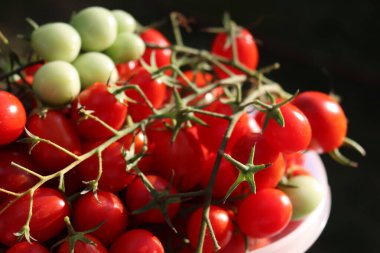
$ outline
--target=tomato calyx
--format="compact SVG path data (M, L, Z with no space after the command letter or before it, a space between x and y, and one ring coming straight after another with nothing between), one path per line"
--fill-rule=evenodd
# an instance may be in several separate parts
M288 98L280 102L276 103L276 101L274 97L271 93L267 92L266 93L267 98L269 99L270 103L269 105L259 100L255 100L252 104L254 105L257 110L265 114L265 117L263 122L262 131L266 131L265 130L268 125L270 119L274 119L278 125L282 127L282 129L285 125L285 121L281 111L280 108L285 105L292 101L297 95L298 95L299 91L298 89L295 94L294 94Z
M254 163L255 145L254 145L251 150L249 158L247 163L245 164L240 163L240 162L233 158L229 155L225 153L224 156L226 160L232 164L236 168L240 171L239 172L237 179L229 189L225 197L224 198L224 202L227 202L226 201L231 194L242 182L246 181L249 185L252 193L256 193L256 184L254 178L255 173L267 168L273 164L265 164L255 165Z
M96 245L96 243L87 237L84 235L86 235L95 231L99 229L104 223L105 222L102 222L93 228L83 231L76 231L72 225L69 217L67 215L64 219L67 228L68 234L65 238L53 245L52 248L54 248L58 246L65 241L69 242L68 243L70 253L74 253L74 248L75 250L76 243L80 241L86 244Z

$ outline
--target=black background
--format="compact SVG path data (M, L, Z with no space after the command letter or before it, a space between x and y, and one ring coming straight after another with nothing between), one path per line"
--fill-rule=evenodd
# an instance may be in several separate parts
M270 74L271 78L281 83L288 91L293 92L297 89L304 90L318 90L328 92L332 90L342 97L342 105L349 119L348 135L363 145L368 152L367 157L362 158L351 152L347 153L360 162L359 168L353 169L340 166L326 156L322 156L327 169L333 199L331 215L324 232L308 252L380 252L379 232L380 228L380 176L378 144L380 140L379 133L380 128L378 107L380 87L380 1L372 0L353 1L341 0L321 0L317 1L303 0L273 0L249 1L205 0L201 1L175 0L76 1L54 1L50 0L18 1L2 0L0 4L0 29L11 39L15 34L30 31L24 17L29 17L41 24L50 21L68 21L72 12L93 5L99 5L113 9L123 9L133 14L138 21L145 25L166 17L171 11L175 10L195 19L200 27L220 25L223 12L228 10L237 23L250 29L260 46L260 67L277 62L281 63L281 69ZM205 35L198 35L196 40L192 37L186 36L187 42L191 45L208 49L213 36ZM165 34L172 40L171 31L165 30ZM13 45L18 45L17 40L12 39Z

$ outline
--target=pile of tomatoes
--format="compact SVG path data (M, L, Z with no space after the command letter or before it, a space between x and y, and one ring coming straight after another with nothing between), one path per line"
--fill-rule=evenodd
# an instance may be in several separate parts
M346 116L337 101L328 95L317 91L306 91L293 96L285 92L281 87L262 82L262 73L258 69L258 49L250 32L229 22L215 37L209 51L185 47L178 37L174 44L155 28L141 28L129 13L121 10L111 11L101 7L89 7L74 14L69 23L57 22L36 27L31 36L32 62L9 70L1 81L0 103L0 244L4 252L49 252L48 247L54 252L118 253L205 252L238 253L257 248L268 243L293 221L298 221L312 213L323 197L322 185L303 167L303 152L312 150L322 153L335 151L345 142L347 129ZM252 83L250 89L242 89L242 82Z

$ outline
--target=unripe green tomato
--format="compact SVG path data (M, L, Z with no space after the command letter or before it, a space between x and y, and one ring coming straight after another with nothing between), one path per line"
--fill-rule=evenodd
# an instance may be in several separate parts
M43 59L47 61L51 61L60 60L70 62L74 60L78 56L81 46L81 39L79 34L73 27L68 24L64 23L48 23L34 30L31 36L31 45L38 55L40 55Z
M306 175L301 175L292 177L288 180L288 184L292 187L281 186L280 189L287 194L290 199L293 206L293 211L292 220L297 220L303 218L315 210L318 206L322 199L324 192L322 186L314 177Z
M117 23L115 18L110 11L102 7L95 7L97 6L84 9L72 17L71 21L71 25L77 30L80 35L82 42L82 49L86 51L102 51L111 46L114 41L115 41L117 33Z
M96 82L100 82L105 83L109 80L109 83L115 83L118 79L118 74L114 63L111 58L106 55L102 53L96 52L89 52L80 55L73 63L79 74L81 82L82 90L90 86Z
M68 63L64 61L53 61L45 64L37 71L34 77L33 81L32 88L35 94L46 104L52 106L61 106L65 105L69 103L78 96L81 87L79 75L75 67Z
M114 16L117 22L117 27L118 33L122 33L126 32L128 33L132 33L135 31L136 27L136 21L132 15L128 13L123 10L113 10L112 13Z
M144 54L145 50L145 44L143 40L137 35L132 33L121 33L120 35L119 33L115 42L112 46L104 52L113 59L115 63L122 63L127 62L133 60L137 60Z

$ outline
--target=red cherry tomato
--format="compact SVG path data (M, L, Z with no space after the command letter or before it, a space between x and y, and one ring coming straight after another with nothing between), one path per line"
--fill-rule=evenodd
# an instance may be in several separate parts
M239 62L249 69L253 70L257 68L259 58L258 51L256 44L252 35L248 30L244 29L239 29L236 35L235 40L237 50L237 54ZM228 59L232 59L232 44L227 33L219 33L215 38L213 42L211 52L216 55L224 57ZM215 70L219 78L225 78L230 76L218 67L214 67ZM235 74L243 74L240 70L229 66L225 66Z
M240 138L235 144L232 150L231 155L233 158L244 164L248 162L249 157L252 147L256 145L255 149L254 164L258 165L263 164L272 164L271 166L260 171L256 173L254 178L255 180L257 191L266 188L272 188L276 186L279 182L284 174L285 166L285 162L283 156L269 145L266 138L265 138L260 134L254 133L250 134Z
M126 171L126 162L121 152L122 146L119 142L115 142L103 150L101 157L102 157L102 174L99 183L99 189L112 192L117 192L125 188L133 179L134 175ZM78 170L82 181L89 181L94 180L97 178L99 171L99 162L97 154L95 154L78 165ZM101 142L89 142L84 144L83 150L87 152L103 143Z
M7 250L5 253L49 253L49 250L37 243L31 242L32 243L26 242L21 242L16 244Z
M28 84L32 85L35 73L44 65L42 63L38 63L33 65L32 65L25 68L24 70L25 76L26 81L27 79Z
M118 142L122 145L125 150L130 150L133 141L134 144L135 154L137 154L141 152L142 150L143 149L145 136L144 136L143 132L139 131L135 136L131 133L126 135L120 139L119 140Z
M124 82L128 81L133 75L134 71L139 68L140 65L139 65L138 61L131 61L124 63L116 64L116 67L118 71L119 77L119 81Z
M178 134L173 144L171 143L172 131L167 130L159 131L152 130L147 132L148 136L148 141L153 143L150 153L152 160L153 171L167 180L174 179L174 184L178 191L186 191L194 188L200 182L202 175L201 171L204 165L205 157L199 142L193 134L187 129L182 129Z
M121 235L116 240L112 245L109 251L111 253L164 253L164 249L159 239L150 232L146 230L142 229L134 229L129 231L128 231Z
M26 121L26 115L25 108L17 97L10 93L5 91L0 91L0 133L1 131L0 139L0 145L8 144L16 140L22 133L24 129Z
M132 84L138 85L152 105L157 109L161 107L165 101L167 89L165 84L159 79L153 79L150 73L145 69L141 67L135 71L132 78L129 83ZM134 121L138 122L152 114L152 110L148 106L146 102L139 92L135 90L130 89L125 92L128 97L136 101L138 103L129 103L129 113Z
M115 96L108 91L106 84L96 83L82 91L72 104L71 119L75 124L78 134L82 137L89 140L101 140L113 136L112 132L99 123L92 119L87 119L81 120L81 116L78 112L78 103L87 110L93 111L92 115L96 116L114 129L119 130L125 122L127 110L126 100L121 104L115 97Z
M61 112L53 110L48 110L44 116L42 116L35 114L28 119L26 127L31 133L37 136L51 141L77 155L81 155L81 146L79 138L71 123ZM63 168L73 162L74 158L53 146L47 143L39 142L32 150L31 155L33 160L44 173L53 173Z
M34 192L33 199L33 206L32 208L33 212L30 223L30 233L31 237L35 238L38 242L42 243L52 238L65 228L64 217L70 214L69 204L61 193L56 190L48 188L39 188ZM30 201L30 195L26 195L15 202L4 211L5 212L0 213L0 243L11 246L17 243L17 237L13 234L20 231L20 229L24 226L28 216ZM3 205L0 210L4 207Z
M226 246L226 247L221 250L220 253L246 253L246 248L244 236L240 233L238 233L233 235L230 241Z
M343 110L339 104L330 96L320 92L311 91L305 92L299 94L292 103L300 109L307 117L310 123L312 131L312 139L309 148L321 152L329 152L341 146L346 136L347 130L347 119Z
M92 244L79 240L77 240L74 246L74 252L77 253L108 253L107 249L103 246L103 245L96 237L86 234L85 237L90 240ZM58 250L58 253L70 253L69 243L66 239L60 246Z
M27 151L20 146L15 146L0 150L0 188L15 192L22 192L28 189L38 182L38 179L32 175L10 164L13 162L25 167L35 172L35 167L32 162L30 156L28 156ZM0 193L0 205L5 199L11 196L1 192Z
M228 244L232 236L233 227L232 222L229 215L227 211L217 206L212 205L210 208L209 218L215 234L217 240L220 247L223 248ZM187 233L191 245L195 248L197 247L199 234L202 218L203 208L199 208L194 212L192 213L188 222ZM214 244L210 234L208 230L206 230L206 233L203 246L203 253L210 253L215 252Z
M288 153L293 153L305 150L307 149L310 143L311 139L311 127L307 117L297 108L291 104L286 104L280 108L282 114L285 122L285 126L281 127L274 119L270 119L268 124L263 134L270 145L274 148L281 152ZM262 117L261 124L263 124L265 117Z
M90 192L80 197L73 205L73 213L75 228L79 231L84 231L95 227L102 223L103 223L100 228L93 232L91 234L100 240L104 245L108 245L114 241L126 228L128 223L128 214L120 199L113 193L102 191L97 191L98 201L92 192Z
M241 231L247 235L256 238L263 238L273 236L281 231L289 224L292 213L292 206L290 200L285 193L276 189L268 188L257 192L256 194L252 194L243 200L237 211L237 222Z
M227 129L228 121L223 119L207 115L202 115L200 114L198 115L208 126L196 125L198 131L199 141L211 152L216 152L219 148L222 142L222 139ZM256 131L255 127L255 123L252 124L253 118L248 116L248 114L244 112L236 124L228 143L226 150L227 154L229 152L236 141L241 137L251 132ZM214 103L205 108L205 110L222 114L229 115L233 113L232 109L230 105L224 104L219 101L215 101Z
M188 70L183 72L183 73L189 81L193 82L196 86L200 88L204 87L210 83L213 79L213 77L210 73L204 72L206 73L199 72L201 71L196 72L192 70ZM200 95L188 103L191 105L193 105L199 102L204 99L207 102L211 102L223 94L223 92L224 92L222 87L219 87L212 90L212 91L205 94ZM192 95L191 90L183 77L179 75L178 80L184 87L181 92L182 96L186 96L190 94Z
M171 64L171 53L172 53L170 49L156 49L146 48L146 49L142 57L142 58L148 65L152 65L151 64L152 53L154 53L154 57L157 67L160 68ZM157 30L152 28L149 28L141 33L140 36L142 40L146 43L152 44L164 47L166 46L170 46L170 42L164 37L164 35Z
M149 203L153 200L152 193L150 193L140 178L136 178L128 187L125 197L128 209L132 212L143 207ZM135 215L140 221L152 223L161 223L166 221L161 211L157 208L155 208L139 214ZM167 191L171 194L177 193L174 187L169 187L169 182L162 178L157 176L151 175L145 176L155 189L156 191L160 192ZM179 208L179 203L172 203L167 206L167 214L170 219L174 217L177 212Z

